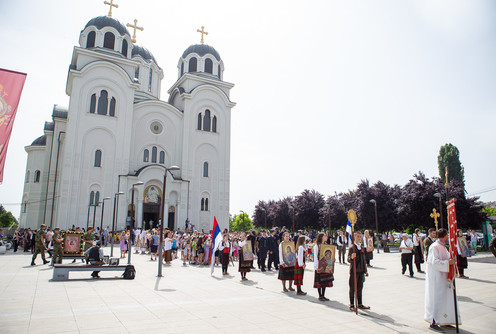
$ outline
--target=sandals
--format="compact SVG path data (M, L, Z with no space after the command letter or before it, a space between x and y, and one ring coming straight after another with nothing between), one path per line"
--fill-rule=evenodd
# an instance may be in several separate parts
M289 290L287 288L283 288L283 292L288 292Z
M306 295L307 295L307 293L302 291L303 292L297 292L297 295L303 295L301 296Z
M291 287L289 287L288 290L291 291L295 291L295 289Z
M360 305L358 305L358 308L361 309L370 309L370 306Z

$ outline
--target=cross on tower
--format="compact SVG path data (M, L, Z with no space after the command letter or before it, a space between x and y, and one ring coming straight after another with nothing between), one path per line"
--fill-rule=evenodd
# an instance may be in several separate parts
M201 44L204 44L204 35L209 35L207 34L209 33L204 31L204 26L202 26L200 31L200 29L197 29L197 33L198 32L202 34L201 40Z
M132 42L135 43L136 43L136 30L144 31L143 30L145 29L142 27L137 26L137 19L134 19L134 25L132 25L128 23L125 25L128 27L130 27L134 29L132 38Z
M431 214L430 213L430 217L434 219L434 221L436 228L436 232L438 229L438 222L437 218L439 218L440 217L440 213L437 212L435 208L434 208Z
M109 1L111 2L105 1L104 2L105 5L109 5L110 6L109 9L108 17L112 17L112 7L118 8L119 6L117 4L113 4L113 1L115 0L111 0Z

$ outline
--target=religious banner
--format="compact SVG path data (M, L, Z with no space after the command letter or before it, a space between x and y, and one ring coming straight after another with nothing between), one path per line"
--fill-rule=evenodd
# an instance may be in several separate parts
M282 242L281 245L284 264L289 267L291 267L295 266L296 262L295 244L292 242Z
M251 241L249 241L241 248L243 259L243 261L253 261L254 259L253 254Z
M331 274L334 273L335 253L335 245L322 244L319 246L318 271L320 273L327 273Z
M447 208L448 212L449 236L449 248L450 258L456 258L457 233L457 223L455 207L455 199L451 199L449 203ZM452 281L457 274L457 268L456 263L449 266L448 281Z
M3 175L8 145L12 130L17 109L21 95L26 76L26 74L2 69L0 69L0 183L3 183Z
M84 234L83 232L67 231L62 231L63 243L63 256L73 257L74 256L83 256L83 249L84 243L82 240Z

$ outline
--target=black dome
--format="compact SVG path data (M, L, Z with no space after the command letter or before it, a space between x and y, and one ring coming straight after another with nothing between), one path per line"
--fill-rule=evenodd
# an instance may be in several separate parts
M196 45L192 45L185 50L182 56L183 59L187 57L187 55L191 54L192 53L196 53L202 57L207 54L211 54L212 55L220 62L221 58L218 52L212 47L208 45L204 44L194 44Z
M46 135L43 135L39 137L32 142L31 146L45 146L46 144Z
M154 62L154 63L158 65L158 64L155 59L151 52L147 49L143 47L137 45L133 45L132 53L132 57L139 55L140 56L144 59L150 61L150 60Z
M125 25L120 22L117 20L107 16L100 16L92 19L86 24L85 29L89 26L94 26L99 30L105 27L112 27L116 29L121 35L126 35L130 36L130 34Z

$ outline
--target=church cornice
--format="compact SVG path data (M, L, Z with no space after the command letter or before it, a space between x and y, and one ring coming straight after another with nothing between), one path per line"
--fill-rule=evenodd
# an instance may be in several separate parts
M203 90L215 90L221 96L224 98L224 101L227 107L232 108L236 105L236 103L231 101L230 100L226 93L219 88L218 87L207 84L202 84L198 86L197 86L190 91L189 93L184 93L180 95L185 99L191 100L195 94Z
M184 73L168 91L168 94L171 94L174 90L175 89L183 85L184 82L189 79L190 80L199 81L205 84L222 87L226 89L230 89L234 87L234 84L205 76L201 76L189 73Z

